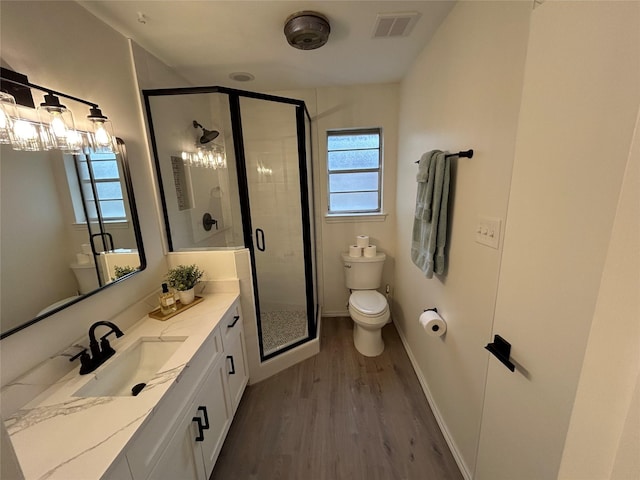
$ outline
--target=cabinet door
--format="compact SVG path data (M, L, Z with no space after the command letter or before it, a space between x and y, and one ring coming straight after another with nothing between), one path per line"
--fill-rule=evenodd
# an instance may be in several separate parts
M210 476L224 441L232 416L231 409L228 404L225 380L225 362L217 362L207 379L194 404L194 417L201 419L201 424L208 424L208 429L202 430L202 441L195 442L201 456L206 474L206 479ZM195 436L199 434L197 421L192 424Z
M193 404L187 410L186 414L182 416L177 429L161 456L160 460L156 464L147 478L151 480L206 480L207 476L205 475L204 466L198 449L195 445L194 439Z
M241 331L237 339L225 353L226 365L227 368L226 373L230 399L233 415L239 403L248 380L248 376L244 352L244 336Z

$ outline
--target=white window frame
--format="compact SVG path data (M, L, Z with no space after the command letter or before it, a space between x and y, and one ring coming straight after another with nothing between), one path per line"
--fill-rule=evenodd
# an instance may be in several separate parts
M383 137L382 128L377 127L373 128L365 128L334 130L327 130L327 137L326 147L327 159L327 217L337 218L342 217L359 217L378 216L383 215L383 192L382 188L383 182ZM348 192L331 192L331 184L330 180L332 175L350 173L367 173L365 172L378 173L378 185L377 192L378 200L376 209L362 210L339 210L335 211L331 210L331 197L332 193L350 193ZM378 168L343 170L331 170L329 167L329 162L328 158L331 151L355 151L358 149L338 150L329 150L329 141L331 137L342 136L367 135L370 134L377 134L379 138L378 147ZM353 193L358 192L372 192L375 190L354 190Z

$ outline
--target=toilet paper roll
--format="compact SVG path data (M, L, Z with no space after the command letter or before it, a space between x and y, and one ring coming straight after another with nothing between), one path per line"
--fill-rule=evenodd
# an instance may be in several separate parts
M362 254L362 248L356 245L351 245L349 248L349 256L352 257L360 257Z
M83 254L91 255L92 253L92 249L90 244L86 243L81 245L81 250Z
M436 311L432 310L427 310L420 315L419 320L420 323L428 334L431 336L439 337L443 335L447 330L447 326L445 322L442 318Z
M368 246L369 244L369 237L366 235L360 235L356 237L356 242L357 246L363 248Z
M377 252L376 247L375 245L368 245L363 249L364 257L375 257Z

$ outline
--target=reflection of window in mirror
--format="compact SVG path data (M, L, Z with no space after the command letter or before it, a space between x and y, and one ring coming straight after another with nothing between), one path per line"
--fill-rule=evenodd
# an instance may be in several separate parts
M116 155L109 153L92 153L88 155L65 155L65 170L70 191L76 224L86 224L82 194L84 194L85 204L90 223L98 220L98 208L104 222L113 223L124 222L128 219L125 200L123 194L123 174ZM93 174L98 200L97 204L94 200L94 194L91 183L90 168ZM76 169L74 164L77 159L78 175ZM82 193L78 181L78 177L80 178Z

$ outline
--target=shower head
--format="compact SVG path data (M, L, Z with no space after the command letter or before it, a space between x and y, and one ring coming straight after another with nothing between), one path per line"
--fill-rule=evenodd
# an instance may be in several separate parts
M219 136L219 132L215 130L207 130L200 124L194 119L193 124L193 128L201 128L203 132L201 137L199 139L199 144L207 144Z

